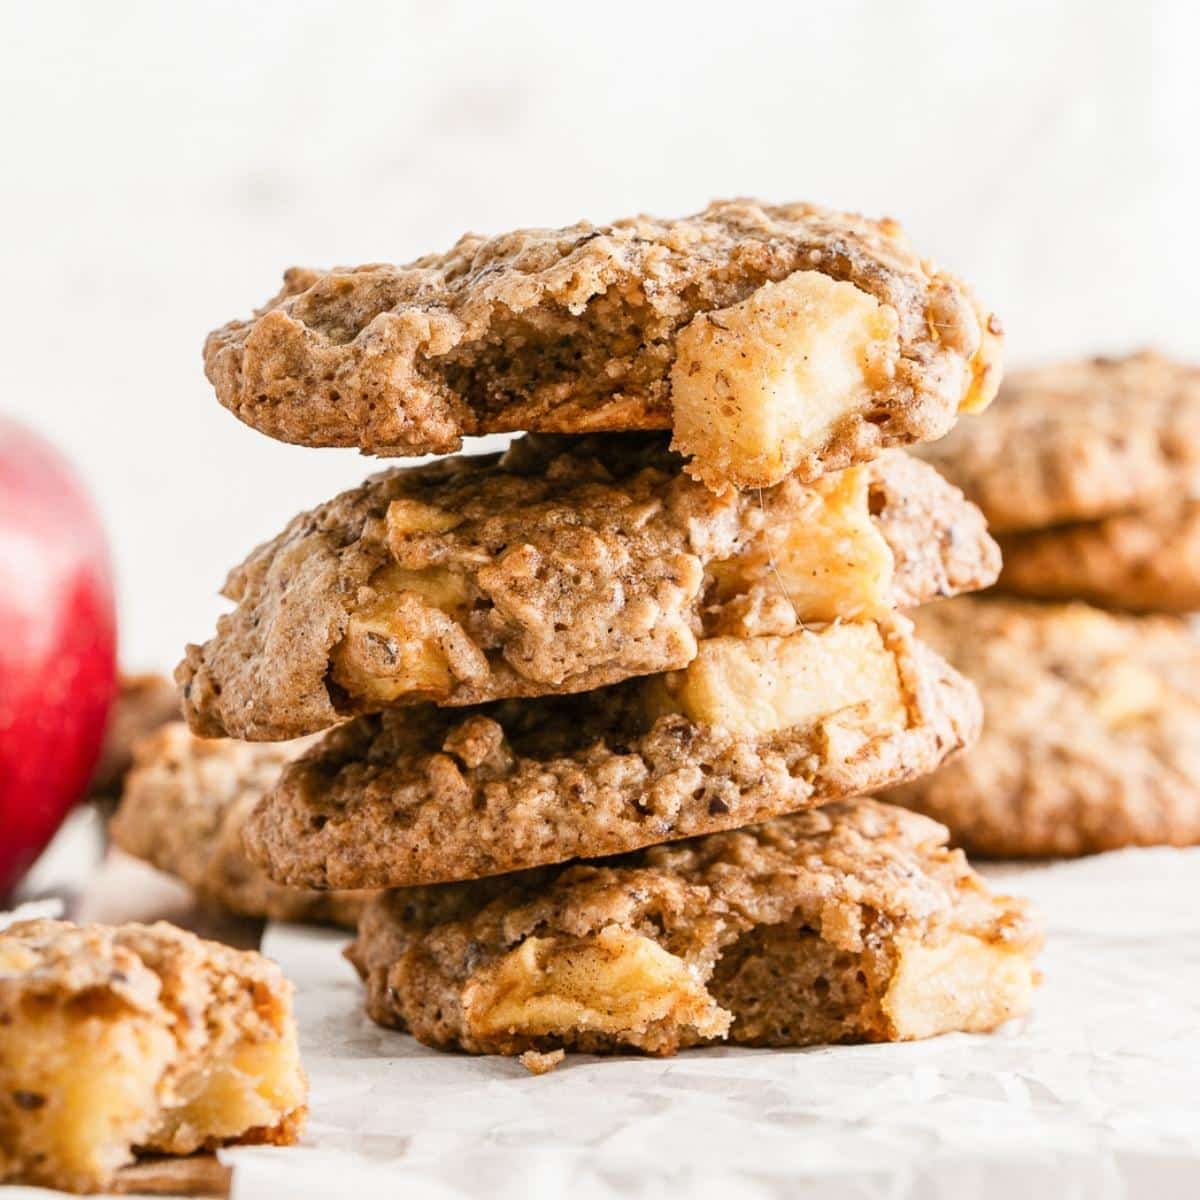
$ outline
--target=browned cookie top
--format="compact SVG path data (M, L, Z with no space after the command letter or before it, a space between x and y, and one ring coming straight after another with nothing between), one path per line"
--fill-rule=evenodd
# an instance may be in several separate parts
M971 685L911 638L907 621L835 625L782 638L708 640L687 670L568 697L500 702L470 710L411 707L355 720L333 731L284 771L280 785L261 802L246 825L246 847L276 880L299 887L370 888L473 878L579 857L605 855L745 824L865 792L927 772L974 739L982 717Z
M982 507L993 530L1014 531L1093 519L1167 499L1191 497L1200 492L1200 370L1148 351L1117 359L1100 358L1010 373L995 403L983 417L962 423L943 441L920 452Z
M868 457L880 447L928 440L945 434L960 409L986 404L998 380L998 323L979 312L963 285L916 255L896 224L801 204L770 206L753 201L726 201L683 219L630 218L610 225L521 230L489 238L467 234L446 254L429 255L408 265L288 271L283 289L247 321L233 321L208 336L204 364L221 402L248 424L279 439L311 446L354 446L381 456L453 452L464 435L519 430L573 433L672 428L673 370L683 337L686 371L707 379L708 363L742 357L792 368L779 323L814 333L822 358L817 377L831 380L862 347L848 339L858 314L875 327L864 354L862 394L770 478L745 476L699 433L684 433L682 450L698 453L695 469L712 484L764 484L795 470L808 479Z
M1188 844L1200 841L1200 643L1184 621L1175 618L1116 616L1079 604L1041 604L987 597L959 599L931 606L917 614L919 632L979 686L986 715L982 737L968 753L927 779L908 784L887 796L947 823L956 842L972 853L999 857L1077 855L1133 845Z
M1006 591L1028 597L1057 600L1077 599L1112 608L1136 612L1186 613L1200 609L1200 499L1170 498L1151 506L1096 520L1010 534L1002 537L1004 564L1000 585Z
M702 635L786 635L803 622L854 619L989 585L998 573L1000 559L979 512L929 467L894 451L865 466L807 485L791 479L763 492L714 494L687 476L661 434L571 439L539 434L517 441L503 456L465 457L384 473L299 518L231 573L224 592L238 604L205 645L190 646L177 674L191 727L203 735L279 741L326 728L345 715L427 700L456 706L509 697L572 693L688 664Z
M200 900L249 917L354 925L363 898L350 893L305 891L276 885L247 858L241 839L245 821L263 794L277 783L283 766L311 745L311 738L289 743L241 743L226 739L202 739L191 734L185 725L176 721L136 745L134 766L127 777L120 808L108 827L115 844L187 883Z
M659 1053L725 1034L719 1004L732 1010L734 1040L763 1041L763 1010L773 997L751 991L755 959L771 959L779 970L785 958L751 931L783 929L790 940L797 976L824 967L826 993L839 986L841 970L871 970L871 950L884 950L891 972L910 946L949 947L941 965L951 970L955 934L1029 957L1041 944L1037 925L1024 902L991 894L960 853L947 849L945 828L892 806L860 799L595 863L577 863L478 881L381 893L367 909L350 956L368 983L368 1009L377 1020L406 1027L425 1042L487 1052L517 1053L550 1034L548 1043L595 1050L630 1044ZM765 1040L802 1045L824 1016L826 1038L854 1040L920 1036L887 1013L887 974L862 998L864 1011L794 1013L791 1029L776 1029ZM598 974L614 960L629 963L626 994L641 989L647 1010L663 989L680 992L671 1008L659 1003L654 1022L613 1002L591 1018L581 999L604 994L590 977L580 981L562 965L591 954ZM524 974L533 990L514 1027L500 1028L493 1018L513 992L499 996L496 982L516 982ZM994 1025L1000 998L980 990L958 1028L987 1013ZM576 1026L542 1028L546 998L555 994ZM775 979L773 990L794 1004L797 979ZM812 1008L820 1011L822 996L818 980Z

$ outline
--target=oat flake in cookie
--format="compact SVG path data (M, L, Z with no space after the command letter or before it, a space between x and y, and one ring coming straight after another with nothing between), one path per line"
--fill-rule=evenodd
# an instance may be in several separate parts
M515 1055L636 1050L659 1055L720 1040L767 1046L911 1040L954 1030L988 1031L1029 1008L1042 934L1024 901L991 894L960 853L946 848L946 829L911 812L861 799L597 863L577 863L486 880L381 893L367 908L349 955L366 981L368 1013L379 1023L408 1031L431 1046Z
M427 700L457 706L504 698L572 693L688 665L703 635L778 636L796 631L797 623L858 620L991 584L1000 558L978 510L931 468L897 451L809 485L792 479L760 492L714 494L686 475L663 434L574 438L537 435L518 440L505 455L466 457L384 473L295 520L233 571L224 590L237 605L206 644L190 647L177 675L192 728L203 735L277 741L328 728L344 716Z
M291 988L275 965L257 953L236 951L162 923L113 927L42 920L18 923L0 932L0 1180L80 1191L108 1190L118 1169L133 1160L136 1150L177 1156L236 1143L292 1143L298 1135L306 1110L307 1082L301 1066L291 1008Z
M1042 604L988 597L956 599L921 610L916 616L918 632L978 685L986 715L982 736L972 749L932 776L911 783L886 796L946 823L955 842L974 856L1043 857L1080 855L1136 845L1200 843L1200 642L1186 622L1177 618L1114 615L1080 604Z
M737 826L867 792L927 773L976 738L982 716L973 686L911 637L911 624L899 616L884 622L841 623L780 638L707 639L689 668L576 696L502 702L464 711L415 706L355 720L331 732L292 765L247 821L246 848L276 881L299 887L372 888L473 878L581 857L595 857Z
M979 308L963 284L916 255L897 224L802 204L775 206L743 200L715 203L700 214L672 221L639 216L609 225L522 230L489 238L467 234L450 250L406 265L288 271L282 290L248 320L231 322L208 336L205 368L222 404L251 426L282 440L310 446L352 446L380 456L450 452L469 434L527 430L567 434L670 428L696 476L715 488L770 485L793 473L807 480L871 457L879 448L930 440L946 434L959 412L985 406L999 382L999 323Z
M241 840L245 821L263 794L276 784L284 766L312 744L310 739L287 743L241 743L226 739L204 739L194 736L181 722L174 722L134 746L134 765L127 778L120 806L108 829L114 844L189 885L200 902L253 918L354 926L364 897L351 892L313 892L276 885L247 857Z

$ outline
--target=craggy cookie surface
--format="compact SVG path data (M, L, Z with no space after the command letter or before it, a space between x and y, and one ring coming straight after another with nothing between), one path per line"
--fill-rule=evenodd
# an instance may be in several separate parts
M1200 609L1200 501L1181 499L1097 520L1002 536L1004 567L1000 584L1003 590L1029 597L1058 600L1077 599L1112 608L1137 612L1190 612Z
M998 573L999 557L978 510L927 466L897 452L808 486L791 479L763 492L714 494L685 475L661 434L572 439L538 435L517 441L504 456L468 457L384 473L296 520L231 574L225 593L237 603L208 644L190 647L177 675L192 728L205 735L280 741L325 728L347 715L425 700L460 706L509 697L573 693L688 664L702 635L782 635L804 622L857 619L988 585Z
M988 1030L1028 1008L1040 933L1024 902L991 894L958 851L947 850L945 828L892 806L861 799L597 863L578 863L475 882L382 892L367 908L350 956L367 983L367 1011L380 1023L408 1030L426 1044L481 1053L546 1053L562 1048L589 1052L636 1049L658 1054L717 1040L776 1046L913 1039L953 1030Z
M1067 522L1090 520L1168 500L1200 496L1200 368L1176 363L1150 351L1120 359L1100 358L1010 373L994 405L980 418L963 422L943 441L921 450L921 456L935 465L983 509L993 531L1029 530Z
M708 639L688 669L574 696L502 702L470 710L411 707L353 721L333 731L285 771L278 787L261 802L246 825L246 847L276 880L295 886L369 888L465 879L581 857L619 853L655 843L739 826L922 775L975 738L981 718L972 686L912 639L908 622L898 617L887 623L845 623L782 638Z
M1200 841L1200 643L1184 621L1168 617L1115 616L1080 604L1055 605L987 598L962 598L923 609L917 616L918 631L979 686L985 710L984 732L974 748L932 776L904 786L889 796L947 823L956 842L970 853L1000 857L1079 855L1132 845L1189 844Z
M282 440L313 446L354 446L378 455L442 453L458 449L463 435L520 430L571 433L671 428L698 476L713 486L762 486L798 471L806 480L871 456L879 447L936 439L951 427L959 410L986 405L999 381L997 321L979 310L963 284L917 257L896 224L801 204L774 206L732 200L678 221L636 217L610 225L522 230L490 238L466 234L451 251L399 267L379 264L330 271L290 270L281 291L247 321L234 321L208 336L204 364L221 402L249 425Z
M291 988L275 965L257 953L237 951L164 924L109 927L40 920L20 923L0 932L0 1181L15 1180L80 1191L101 1190L137 1150L181 1155L236 1142L294 1142L305 1113L307 1083L300 1064L291 1009Z
M276 885L247 858L241 839L245 821L262 795L277 783L283 767L311 744L311 739L290 743L241 743L225 739L203 739L192 735L182 723L173 723L136 745L134 767L127 777L120 807L108 830L115 844L188 884L202 901L249 917L355 925L363 897L352 893L312 892Z

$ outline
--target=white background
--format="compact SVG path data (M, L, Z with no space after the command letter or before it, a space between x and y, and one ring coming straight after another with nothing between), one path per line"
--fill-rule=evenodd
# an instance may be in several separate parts
M679 216L720 195L757 194L772 200L809 199L901 218L922 250L965 276L1007 322L1011 362L1150 343L1200 358L1196 78L1194 5L1162 3L738 3L261 3L1 3L0 406L50 434L81 466L107 519L118 567L126 662L170 667L185 641L208 636L224 572L293 513L360 479L373 465L349 452L287 448L245 429L215 403L200 366L204 333L268 298L286 265L406 259L447 245L462 232L615 217L639 210Z

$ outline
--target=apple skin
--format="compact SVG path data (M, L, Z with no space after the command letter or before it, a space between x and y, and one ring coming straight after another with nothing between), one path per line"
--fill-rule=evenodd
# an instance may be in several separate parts
M110 558L100 521L69 464L45 440L0 415L0 904L10 895L77 801L83 796L97 761L116 684L116 626Z

